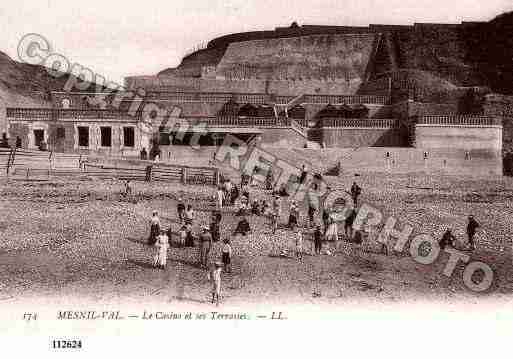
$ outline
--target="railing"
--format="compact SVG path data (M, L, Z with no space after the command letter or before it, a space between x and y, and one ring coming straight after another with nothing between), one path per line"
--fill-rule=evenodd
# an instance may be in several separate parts
M483 116L423 116L415 118L416 124L425 125L450 125L473 126L502 126L502 121L500 118Z
M140 113L132 115L125 111L114 110L106 109L108 110L94 109L52 109L30 108L7 108L6 111L7 118L32 120L33 119L52 121L62 119L90 119L109 120L132 121L136 121L140 119Z
M333 118L324 118L318 121L321 128L331 127L336 128L391 128L398 127L400 123L397 119L355 119Z
M216 185L219 177L218 169L209 167L194 167L165 164L155 164L151 161L133 160L88 156L73 154L36 151L31 151L20 149L0 149L0 157L6 164L6 174L20 175L28 179L35 176L39 177L64 176L73 177L92 176L102 178L111 178L141 180L149 180L169 182L181 182L185 184L197 184Z
M6 116L9 118L22 118L40 119L51 120L53 115L53 109L37 108L6 108Z
M280 118L270 117L217 117L215 118L211 118L206 121L208 125L219 126L234 126L257 127L291 127L291 120L286 118L278 117Z
M390 96L376 95L304 95L304 103L327 104L329 103L334 104L373 104L386 105L390 103Z

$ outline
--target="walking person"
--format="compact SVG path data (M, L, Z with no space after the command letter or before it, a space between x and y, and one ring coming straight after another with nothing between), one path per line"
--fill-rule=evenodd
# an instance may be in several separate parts
M156 253L153 266L164 270L167 264L167 254L169 246L169 239L164 230L161 230L156 242L155 245L157 249L157 253Z
M475 236L477 228L481 226L479 224L474 218L471 214L468 218L467 230L468 240L469 245L471 250L475 250L474 236Z
M154 245L160 233L160 220L158 216L158 212L157 211L153 211L152 216L150 220L150 234L148 240L148 244L150 245Z
M221 290L221 279L222 263L218 262L215 262L211 267L210 271L208 273L207 277L210 282L212 286L212 292L211 290L212 299L211 301L213 305L215 302L217 306L219 305Z
M310 227L314 227L315 223L314 217L316 212L316 209L312 203L309 203L308 208L309 226Z
M212 242L212 238L208 230L208 227L204 226L202 228L202 232L200 235L200 264L205 267L207 267L208 263L211 246Z
M354 206L356 208L358 204L358 197L360 196L361 192L361 187L355 182L353 182L350 192L353 200Z
M224 271L228 273L231 273L231 265L232 249L230 243L230 241L227 237L224 241L224 244L222 250L222 262L224 266Z

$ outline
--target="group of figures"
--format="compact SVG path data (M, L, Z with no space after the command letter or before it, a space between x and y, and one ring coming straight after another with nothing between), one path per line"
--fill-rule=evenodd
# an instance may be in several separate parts
M200 226L198 233L193 230L196 219L196 213L191 204L186 205L182 198L178 198L176 211L179 228L177 232L173 232L171 226L167 231L162 228L157 211L154 211L150 221L150 235L147 243L156 248L154 268L166 269L167 257L171 242L178 248L189 247L198 247L198 265L208 270L208 277L212 286L212 302L219 304L221 285L221 271L231 273L232 251L231 238L235 238L239 235L245 236L252 231L249 219L253 216L261 216L268 218L269 234L275 234L279 228L290 232L293 240L295 255L299 261L303 261L304 247L304 237L311 241L310 255L333 254L339 250L340 237L354 243L362 243L364 234L362 230L354 230L353 226L358 214L358 204L362 189L355 181L348 192L353 202L350 210L344 221L344 234L339 236L338 223L332 214L336 209L325 206L321 212L310 200L305 208L308 217L302 220L298 203L294 200L289 200L288 219L287 223L280 223L284 205L283 198L289 196L285 186L275 190L265 182L265 191L271 191L271 199L251 199L250 188L254 186L253 176L242 175L240 184L235 184L229 179L222 182L216 189L215 208L211 213L209 226ZM232 233L223 234L221 254L219 259L211 261L211 252L213 244L221 241L220 224L222 220L222 213L231 212L240 219ZM471 250L475 248L473 239L479 224L470 215L467 230ZM440 241L440 247L453 246L456 240L449 227ZM285 246L280 252L280 256L289 256L289 247ZM307 175L306 166L304 166L299 181L304 181ZM383 254L388 254L386 246L382 244Z

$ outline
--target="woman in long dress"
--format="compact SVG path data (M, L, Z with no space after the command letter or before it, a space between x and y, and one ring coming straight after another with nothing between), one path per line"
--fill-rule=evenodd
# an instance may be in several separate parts
M330 216L328 220L328 227L327 227L325 236L328 243L328 247L332 242L334 247L333 249L332 247L333 253L337 245L338 237L338 227L336 221Z
M160 233L160 222L157 211L153 211L152 217L150 221L150 235L148 239L148 244L150 245L154 245Z

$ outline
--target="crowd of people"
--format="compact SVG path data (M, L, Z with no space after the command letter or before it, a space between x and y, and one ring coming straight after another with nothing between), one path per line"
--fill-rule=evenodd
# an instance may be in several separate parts
M215 200L215 209L211 211L210 224L200 226L199 232L195 233L193 229L196 224L196 214L191 204L186 204L182 198L178 198L176 210L177 214L178 230L174 234L171 227L166 231L162 228L158 214L155 210L150 220L150 234L147 243L156 248L154 266L162 269L166 268L168 251L172 241L178 248L198 246L198 258L197 262L200 267L208 270L208 276L212 286L212 302L219 304L221 285L221 272L232 273L232 240L239 235L246 236L252 231L249 219L252 216L262 216L268 219L269 234L274 234L280 229L286 231L294 246L294 257L301 262L306 251L303 240L307 239L311 241L310 255L333 254L340 249L341 238L354 243L362 243L363 235L362 231L353 228L358 212L359 198L363 190L355 181L348 192L353 202L344 222L344 232L339 236L338 224L333 215L334 209L327 206L321 210L311 201L307 201L306 212L307 216L302 220L298 204L295 200L283 201L288 194L285 185L276 190L268 182L273 178L270 170L264 183L265 189L272 191L270 200L251 198L250 189L253 184L253 175L242 174L240 184L233 183L231 179L224 179L216 189ZM220 233L222 213L230 212L239 219L232 233ZM469 216L467 228L468 240L471 250L475 249L474 236L479 225L473 216ZM439 243L441 248L455 245L456 239L452 232L451 228L447 228ZM220 241L221 258L211 258L213 244ZM285 243L279 256L290 256L290 247ZM284 204L288 203L288 219L286 223L282 223ZM307 175L307 168L303 166L299 182L305 182ZM386 244L381 250L387 255ZM127 183L127 193L129 190L129 183Z

